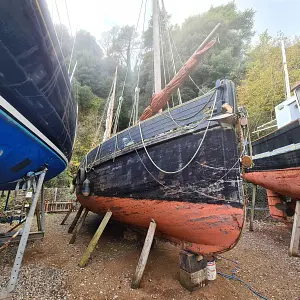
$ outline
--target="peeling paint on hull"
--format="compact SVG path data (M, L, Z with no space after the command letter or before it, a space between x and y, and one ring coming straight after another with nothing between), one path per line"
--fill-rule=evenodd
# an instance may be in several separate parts
M151 217L157 222L157 233L163 236L173 242L178 243L185 249L198 253L205 254L210 254L223 252L232 248L237 242L242 230L244 218L244 213L243 206L238 207L224 204L193 203L174 201L123 198L94 196L85 197L79 194L77 196L80 203L91 211L99 214L109 210L113 213L112 217L116 220L125 223L145 228L148 228Z
M293 199L299 198L300 192L300 168L289 168L287 169L277 170L273 170L254 172L245 173L243 176L246 180L282 195L290 197Z

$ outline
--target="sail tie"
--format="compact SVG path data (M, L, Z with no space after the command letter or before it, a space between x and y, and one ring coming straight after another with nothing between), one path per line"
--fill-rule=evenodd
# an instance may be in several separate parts
M178 89L178 88L185 80L192 71L196 68L203 53L207 51L216 43L216 39L211 40L206 46L195 53L179 71L176 76L172 79L166 87L158 93L153 96L150 104L144 111L140 119L140 120L144 120L159 112L159 110L165 107L171 96L174 91Z

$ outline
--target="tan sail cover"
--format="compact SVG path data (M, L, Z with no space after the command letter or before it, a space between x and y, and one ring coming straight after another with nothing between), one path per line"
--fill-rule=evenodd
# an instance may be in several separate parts
M166 106L168 101L169 101L172 94L175 91L180 87L190 74L200 62L201 55L207 51L215 44L216 40L211 40L205 47L198 51L193 54L190 58L179 71L175 76L168 84L166 87L156 94L154 94L151 100L150 104L144 111L140 119L140 120L144 120L156 114L158 111Z

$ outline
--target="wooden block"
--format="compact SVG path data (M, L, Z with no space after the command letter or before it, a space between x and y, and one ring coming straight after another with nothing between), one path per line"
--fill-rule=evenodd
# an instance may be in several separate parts
M180 269L181 269L189 273L193 273L197 271L199 271L206 268L207 264L207 262L206 258L200 257L200 259L199 260L199 256L190 252L183 250L181 250L179 255L179 259Z
M180 274L179 280L181 285L185 288L190 291L193 291L197 289L198 288L203 287L207 285L207 271L205 267L204 269L191 273L184 271L186 270L180 269L180 270L179 276Z

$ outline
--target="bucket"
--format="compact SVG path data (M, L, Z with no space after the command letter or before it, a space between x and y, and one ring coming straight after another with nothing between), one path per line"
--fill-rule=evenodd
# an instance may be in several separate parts
M216 280L216 265L215 261L208 261L207 264L207 280L212 281L212 280Z

